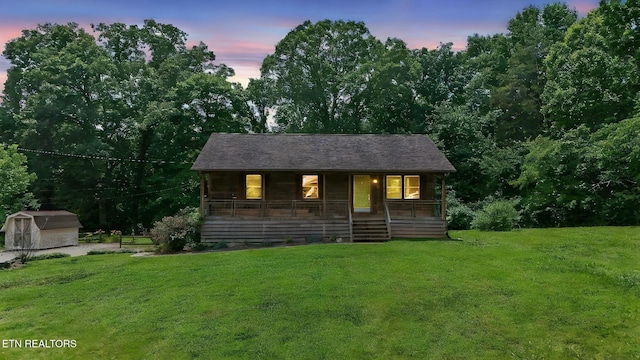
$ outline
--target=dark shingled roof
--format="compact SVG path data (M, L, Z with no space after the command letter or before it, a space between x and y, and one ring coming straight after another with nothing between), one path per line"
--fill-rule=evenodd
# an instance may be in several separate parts
M59 210L53 211L21 211L24 213L33 216L37 227L41 230L47 230L69 228L83 228L80 223L76 214L67 211Z
M407 172L429 172L448 173L457 171L427 135L384 135L364 134L360 135L290 134L232 134L214 133L210 137L191 169L199 171L236 171L240 170L255 171L382 171Z

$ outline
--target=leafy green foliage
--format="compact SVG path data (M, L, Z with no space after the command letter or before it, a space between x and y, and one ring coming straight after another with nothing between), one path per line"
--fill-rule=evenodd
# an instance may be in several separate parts
M519 211L515 207L518 201L519 200L497 200L489 203L476 213L476 215L472 223L472 228L487 231L508 231L513 229L518 223L520 219Z
M455 230L465 230L470 229L473 220L475 216L475 213L471 207L459 200L456 196L455 190L447 189L446 200L446 207L447 205L446 213L448 229Z
M597 176L591 179L591 189L597 197L599 205L598 214L606 219L608 224L640 224L640 213L637 208L640 201L640 116L607 126L592 135L591 139L593 143L586 155L585 161L593 166L596 170Z
M192 248L200 243L200 229L202 224L200 215L198 209L192 208L185 208L174 216L169 216L163 217L161 221L156 222L151 230L150 234L154 244L158 246L161 253L179 252L188 244Z
M5 144L0 143L0 221L4 222L6 216L17 211L29 208L37 208L39 205L33 194L29 190L32 182L36 180L36 175L28 172L26 164L26 156L18 152L17 145L6 146Z
M47 253L49 254L44 254L32 256L29 259L29 261L45 260L52 259L69 257L70 255L69 254L61 253Z
M555 3L546 5L541 9L534 6L530 6L517 13L508 23L508 33L489 36L474 35L468 39L466 55L468 59L467 65L473 70L471 79L466 90L469 104L477 107L482 111L499 110L494 132L497 142L501 145L534 137L542 133L544 129L543 113L540 108L542 102L541 97L547 81L544 65L544 60L552 46L563 39L565 32L577 20L577 14L565 4Z
M119 249L117 250L92 250L88 252L87 251L87 255L101 255L116 254L120 254L124 253L129 254L133 254L137 252L135 250L127 249Z
M45 24L23 32L22 36L8 42L3 54L11 63L4 91L0 126L5 141L19 143L21 147L64 154L79 154L85 157L56 156L46 153L29 153L29 166L38 176L33 191L46 208L63 208L79 213L85 228L131 228L141 223L148 227L164 211L175 211L196 201L195 197L183 196L185 192L197 192L197 183L187 165L192 162L210 134L215 131L244 132L248 127L249 106L240 86L227 80L234 72L224 65L213 64L216 55L201 43L190 47L186 45L187 34L174 26L147 19L142 26L127 26L121 23L94 25L97 38L75 24Z
M379 53L380 42L371 35L363 22L323 20L316 23L306 21L287 34L276 46L275 53L267 56L264 60L261 68L262 90L271 93L272 104L275 109L274 117L280 131L320 133L356 133L361 131L360 108L364 100L362 84L366 82L368 62Z
M587 151L590 144L588 140L589 132L584 126L567 132L562 139L556 140L545 137L538 137L529 144L529 152L525 158L520 177L513 184L520 187L524 194L523 201L523 206L528 222L540 226L576 225L581 223L598 221L598 217L595 213L592 206L589 185L584 180L589 178L591 170L584 161L584 155Z
M417 97L414 93L416 79L420 78L421 67L403 41L398 39L388 39L384 45L384 49L371 63L371 77L368 81L364 95L364 105L366 110L363 115L371 132L378 133L400 133L421 132L425 119L416 116L415 112L420 110Z
M481 159L495 148L495 142L490 132L495 120L495 112L483 115L478 111L470 110L465 107L446 104L436 108L427 125L428 132L430 136L456 168L457 172L450 177L452 186L456 191L460 199L465 202L475 202L483 198L485 189L477 186L477 184L486 184L488 180L483 174L481 166Z
M640 223L640 218L636 210L640 194L640 169L638 165L640 157L640 118L635 118L604 126L598 132L590 133L584 126L567 132L558 140L541 137L531 143L529 153L525 159L521 176L515 183L520 186L525 195L523 199L525 213L535 225L554 226L565 224L575 225L585 223L619 225L634 225Z
M632 115L634 107L634 99L638 91L639 70L632 54L617 54L611 50L607 35L611 28L604 23L601 11L595 10L572 26L568 31L564 42L556 44L551 50L545 62L549 81L544 91L542 112L550 118L550 127L558 129L571 129L583 124L593 130L600 128L603 124L619 121Z

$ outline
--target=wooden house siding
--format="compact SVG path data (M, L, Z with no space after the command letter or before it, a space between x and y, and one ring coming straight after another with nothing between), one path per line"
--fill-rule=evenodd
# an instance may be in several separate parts
M283 242L288 240L305 241L320 239L327 240L334 238L339 239L350 240L349 220L315 220L288 218L281 219L265 218L252 219L242 218L225 218L219 219L207 218L203 226L202 237L203 242L217 242L224 241L230 243L240 243L246 241L253 242L267 240L274 242Z
M208 174L208 187L207 185L209 199L221 199L244 198L245 192L243 185L244 181L242 172L228 172L222 173L212 172Z
M328 200L345 200L349 199L349 175L345 173L328 173L324 175L325 183L323 188L326 193L324 197Z
M204 242L271 241L283 241L287 239L332 238L367 240L385 240L390 238L425 237L445 237L444 198L436 199L436 184L444 186L444 176L456 170L426 135L338 135L212 134L192 168L201 174L201 207L205 220L202 231L202 238ZM387 200L387 175L404 177L419 176L419 197L402 195L400 199ZM247 174L260 175L262 182L260 198L247 199ZM304 175L317 175L318 197L305 198L302 185ZM307 181L304 192L310 189ZM252 193L256 190L255 184L251 186Z
M274 172L265 174L265 187L264 191L266 200L284 200L301 199L302 197L301 183L295 173L291 172Z

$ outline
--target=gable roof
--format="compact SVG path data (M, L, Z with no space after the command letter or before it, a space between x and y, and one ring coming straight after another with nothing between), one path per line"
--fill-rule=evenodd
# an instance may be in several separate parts
M286 171L386 171L409 172L429 172L448 173L457 171L427 135L388 135L366 134L353 135L339 134L232 134L214 133L210 137L193 165L191 169L199 171Z
M50 211L21 211L13 214L7 217L7 221L0 231L4 231L9 218L16 217L21 215L31 217L33 218L36 225L40 230L47 230L71 228L82 228L77 215L68 211L60 210L54 210Z

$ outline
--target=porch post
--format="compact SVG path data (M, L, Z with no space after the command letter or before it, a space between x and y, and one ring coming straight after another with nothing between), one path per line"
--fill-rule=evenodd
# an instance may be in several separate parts
M202 217L206 216L205 211L205 203L204 199L205 195L205 180L203 172L199 172L200 180L200 213Z
M441 181L441 216L442 220L446 221L446 195L445 178L445 174L443 174Z
M324 172L322 175L322 185L323 183L322 190L322 212L323 218L327 219L327 203L326 198L327 200L326 193L326 175Z

